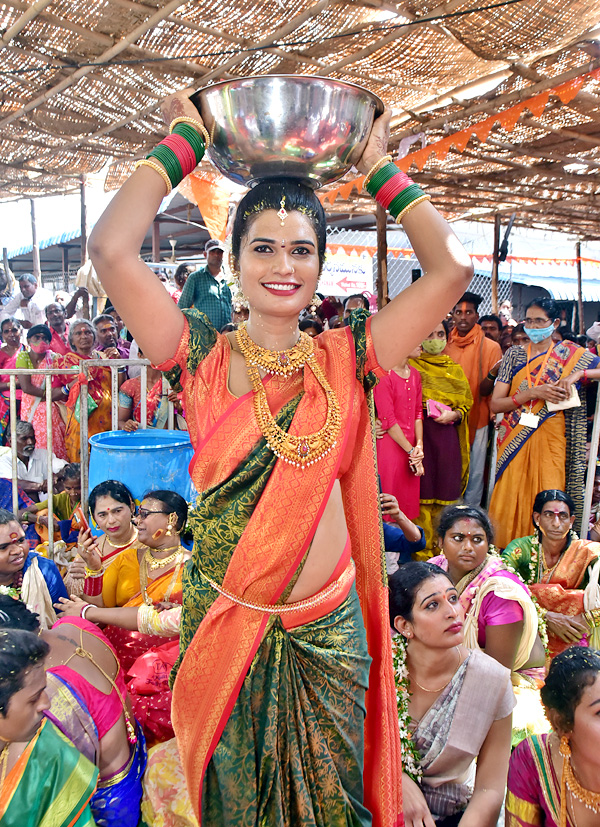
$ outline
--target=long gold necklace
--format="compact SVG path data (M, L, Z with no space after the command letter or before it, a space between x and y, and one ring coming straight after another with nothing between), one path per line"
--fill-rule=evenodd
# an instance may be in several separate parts
M119 548L119 549L127 547L132 543L136 542L138 535L137 528L134 526L132 526L133 530L133 534L130 540L128 540L124 543L116 544L111 542L111 541L105 533L105 540L108 545L114 548Z
M438 693L447 687L452 680L457 670L460 665L461 657L460 651L457 646L456 650L458 657L458 661L450 677L446 683L442 687L434 689L429 689L421 685L412 674L409 679L414 682L419 688L426 692L431 693Z
M155 549L155 551L169 551L172 549L176 549L173 553L163 558L157 558L153 556L150 549L146 548L144 553L144 557L151 570L155 570L160 568L164 568L174 562L178 555L181 549L181 544L167 549Z
M2 790L5 780L7 770L8 760L8 756L10 744L8 741L4 748L0 757L0 763L2 766L0 773L0 791Z
M336 396L314 355L314 344L310 338L310 353L302 349L302 359L290 356L298 345L288 351L274 352L266 351L252 341L242 326L236 333L236 340L245 359L248 375L252 385L255 416L260 430L265 438L268 448L279 458L295 467L305 468L327 455L336 444L341 427L341 414ZM267 372L282 373L275 369L281 354L295 363L295 367L288 369L281 375L288 375L302 368L308 367L323 390L327 401L327 412L324 426L318 431L310 434L297 436L289 434L277 424L270 410L267 395L258 368L260 367Z
M153 601L149 596L147 591L148 581L148 563L146 554L143 554L140 564L140 591L144 603L149 606L153 606ZM183 561L185 554L185 549L180 547L182 551L174 553L176 554L171 556L177 558L177 562L172 577L165 593L161 600L167 603L175 586Z
M314 343L311 337L304 332L300 332L299 340L292 348L282 351L271 351L263 348L253 341L247 331L245 322L236 330L236 340L242 354L245 358L247 363L258 367L267 373L288 376L303 368L308 358L314 351Z

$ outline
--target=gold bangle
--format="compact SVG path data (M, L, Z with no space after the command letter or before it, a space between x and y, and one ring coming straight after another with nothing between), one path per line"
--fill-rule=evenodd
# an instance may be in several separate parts
M104 572L103 569L95 570L93 570L89 569L86 565L85 570L86 579L87 577L96 578L102 576Z
M363 185L363 189L367 189L366 188L372 177L384 164L392 162L392 155L386 155L380 159L374 164L365 177Z
M172 191L172 185L168 175L162 166L149 159L142 159L135 164L134 171L143 166L147 166L151 168L160 175L167 187L166 196Z
M186 123L192 125L202 133L205 143L205 152L211 146L211 140L208 131L202 122L188 117L176 117L171 123L169 127L169 133L171 134L175 126L179 123Z
M400 224L403 218L415 207L419 204L427 200L430 201L431 197L425 194L418 198L413 201L404 208L396 218L396 223Z

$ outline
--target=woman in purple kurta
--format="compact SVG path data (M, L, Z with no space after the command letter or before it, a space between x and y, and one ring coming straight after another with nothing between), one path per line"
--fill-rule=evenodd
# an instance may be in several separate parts
M420 477L423 467L418 458L422 458L423 432L422 390L419 372L405 363L397 366L381 379L374 392L377 414L385 433L377 442L377 457L382 491L395 496L402 510L409 519L415 519L419 513Z

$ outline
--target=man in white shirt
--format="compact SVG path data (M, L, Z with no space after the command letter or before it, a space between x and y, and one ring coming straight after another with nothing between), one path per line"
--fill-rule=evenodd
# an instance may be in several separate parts
M47 491L47 453L45 449L35 448L35 435L33 427L28 421L19 420L16 425L17 481L17 485L23 489L35 499L37 494ZM12 479L12 450L10 446L0 448L0 478ZM52 465L53 474L57 473L67 464L65 460L59 459L53 455Z
M9 302L2 307L0 315L0 321L9 317L17 318L22 322L22 326L27 329L35 325L46 324L45 307L54 301L52 293L44 288L38 286L38 282L35 276L31 274L21 274L19 278L19 290Z

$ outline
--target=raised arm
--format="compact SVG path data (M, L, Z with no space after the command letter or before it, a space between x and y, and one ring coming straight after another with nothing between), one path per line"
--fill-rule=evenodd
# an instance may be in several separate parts
M470 258L448 224L429 201L423 201L410 210L401 221L422 268L424 275L373 317L371 329L377 360L388 371L424 339L454 305L467 288L472 278L473 270ZM366 148L357 166L361 173L366 174L385 156L389 131L390 112L386 111L375 123Z

